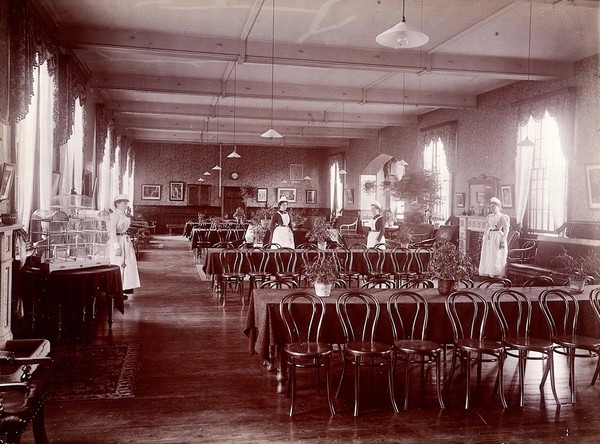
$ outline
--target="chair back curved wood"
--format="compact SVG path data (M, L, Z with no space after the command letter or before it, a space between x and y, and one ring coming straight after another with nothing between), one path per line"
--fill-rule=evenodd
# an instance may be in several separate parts
M222 272L220 276L220 302L225 307L227 291L229 287L237 290L241 299L242 305L245 305L245 298L243 294L243 284L246 274L241 270L244 262L244 254L241 250L231 246L219 251L219 259Z
M282 247L275 250L274 256L276 267L276 276L279 278L290 278L294 280L300 285L300 272L297 270L298 254L294 249L287 247Z
M380 278L374 278L370 279L364 283L361 287L363 289L382 289L380 288L390 289L397 288L395 281L387 278L382 277Z
M589 298L594 312L599 323L600 323L600 288L596 288L590 292ZM594 386L597 379L600 373L600 357L599 357L596 368L595 372L592 379L591 385Z
M457 288L462 289L467 289L474 288L474 281L471 279L464 279L457 281Z
M362 252L365 263L367 267L367 280L371 280L390 277L390 273L384 271L385 257L385 250L380 248L371 247L367 247Z
M555 352L568 355L569 371L569 383L571 391L571 403L575 405L576 399L575 357L598 357L600 353L600 339L577 335L577 328L579 313L579 304L576 296L565 290L553 288L545 290L539 296L539 303L548 325L551 335L551 340L559 346ZM577 349L584 350L592 353L578 354L576 353Z
M416 263L417 271L417 278L430 278L431 274L428 269L428 265L433 254L433 250L432 247L418 247L413 253L413 259Z
M477 363L477 380L479 386L481 379L481 363L490 361L489 357L498 363L497 377L500 387L500 396L503 407L507 408L503 386L503 369L504 349L501 342L485 339L485 329L489 314L489 308L484 298L473 291L464 289L453 292L445 299L445 307L452 326L454 350L451 369L446 389L447 395L458 360L465 363L466 373L466 386L465 409L469 409L470 399L470 381L471 363Z
M433 288L436 286L432 280L424 278L414 278L410 279L400 286L401 289L408 289L429 288Z
M375 338L376 329L380 316L380 307L376 298L365 292L357 290L342 293L336 301L336 311L344 334L345 342L342 348L343 368L341 378L335 397L339 396L348 364L355 367L354 408L354 416L358 416L359 408L360 379L359 374L361 367L387 367L388 372L388 388L391 402L395 413L399 412L395 399L393 380L393 346L377 342Z
M477 284L477 288L485 288L496 287L507 288L512 287L512 283L510 279L497 277L491 277L485 279Z
M260 289L294 289L298 288L298 283L290 278L278 278L269 280L260 284Z
M277 249L281 248L281 245L277 243L265 243L267 244L263 244L262 248L265 249L269 250L270 249Z
M532 304L530 299L522 293L511 288L497 290L492 297L492 308L501 328L502 340L505 349L506 355L515 357L519 360L518 367L520 394L520 407L524 406L524 381L526 359L541 359L536 356L530 356L528 352L536 352L541 354L541 358L546 362L544 374L550 373L552 390L555 400L559 404L555 383L553 357L554 344L549 340L530 336L530 331L532 312ZM545 375L540 386L542 393L545 380Z
M414 257L411 249L399 246L397 246L391 250L390 254L393 266L393 277L397 287L400 287L402 283L418 275L416 273L411 271Z
M552 286L556 285L552 277L540 275L529 279L524 282L523 282L522 286L525 287L545 287Z
M249 298L251 298L253 294L253 290L257 287L258 283L263 283L270 279L270 273L266 270L269 263L270 257L268 250L258 247L251 247L244 251L249 270L247 274L249 277Z
M387 301L387 309L393 333L396 357L403 357L405 368L405 388L404 411L408 406L409 378L409 369L411 362L411 355L418 355L421 372L421 379L423 382L425 357L433 359L436 371L436 389L440 408L444 408L444 404L441 391L441 377L440 366L442 347L439 343L425 340L429 316L429 307L423 296L415 292L405 290L393 293Z
M352 282L356 282L356 285L359 286L361 276L359 272L353 269L353 255L351 250L344 246L338 246L333 251L333 255L340 278L346 281L348 287L352 287Z

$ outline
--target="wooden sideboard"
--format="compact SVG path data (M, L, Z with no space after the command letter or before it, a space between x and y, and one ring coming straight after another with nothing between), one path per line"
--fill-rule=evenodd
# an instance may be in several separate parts
M3 348L5 343L13 338L11 327L12 295L12 283L13 271L12 273L13 262L14 232L22 227L22 225L10 225L8 226L0 225L0 262L1 266L0 275L0 349Z

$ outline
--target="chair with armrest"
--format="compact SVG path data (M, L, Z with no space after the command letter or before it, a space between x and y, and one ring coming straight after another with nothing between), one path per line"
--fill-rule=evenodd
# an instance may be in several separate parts
M529 240L524 242L520 248L509 248L508 253L507 262L512 263L519 263L523 264L528 263L533 263L537 248L537 242L533 240Z
M340 233L342 234L342 235L357 234L357 231L359 222L359 218L357 218L351 223L344 223L340 224L338 228Z
M425 239L412 245L414 247L433 247L434 243L439 240L447 240L457 245L458 243L458 239L459 229L458 225L441 225L437 230L433 238Z

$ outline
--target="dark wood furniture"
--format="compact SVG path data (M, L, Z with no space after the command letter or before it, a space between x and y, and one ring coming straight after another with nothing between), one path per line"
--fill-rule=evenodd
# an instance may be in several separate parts
M104 298L108 313L108 327L112 328L112 317L114 307L124 314L123 294L120 270L116 265L50 272L50 273L27 263L20 271L20 289L25 315L30 325L31 335L61 341L80 341L86 339L86 327L91 327L96 314L96 302Z

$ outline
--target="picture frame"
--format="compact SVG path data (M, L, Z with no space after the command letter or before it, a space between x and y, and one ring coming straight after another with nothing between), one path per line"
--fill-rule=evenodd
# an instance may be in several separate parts
M465 206L465 201L466 193L455 193L456 206L459 208L464 208Z
M345 198L346 204L354 204L354 189L346 189L345 192Z
M513 195L513 189L512 185L501 185L500 188L500 198L502 205L503 208L513 208L514 205L513 200L514 200Z
M0 180L0 201L8 200L9 198L14 180L15 165L5 162L3 166L2 173Z
M267 202L268 198L268 189L266 188L257 188L257 196L256 201L262 203Z
M289 203L295 203L297 200L297 192L296 188L278 188L277 191L277 202L280 199L285 195Z
M600 208L600 165L586 165L586 184L588 200L589 207L592 209L596 209Z
M61 173L56 171L53 171L52 176L52 189L51 187L52 196L56 196L59 194L61 181Z
M176 181L171 181L169 184L169 201L184 201L184 194L185 186L184 182Z
M316 200L317 192L316 190L306 190L306 203L309 204L316 204Z
M304 177L303 169L303 165L301 164L290 164L290 181L302 181Z
M147 184L143 184L141 192L141 200L161 200L161 185Z

